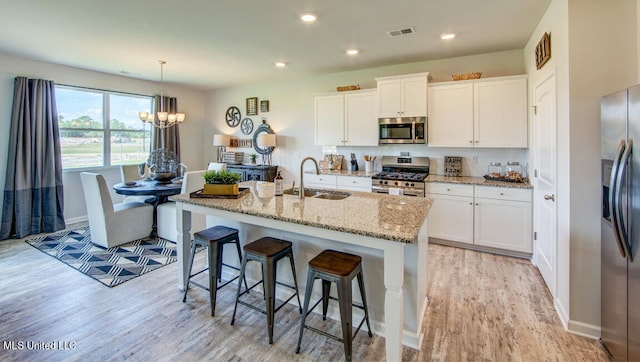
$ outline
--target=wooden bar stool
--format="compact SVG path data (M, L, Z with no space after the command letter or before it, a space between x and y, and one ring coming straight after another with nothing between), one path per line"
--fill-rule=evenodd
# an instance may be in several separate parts
M182 302L186 302L188 289L190 284L197 286L210 292L211 316L215 315L216 298L217 290L238 279L238 275L219 286L217 282L221 282L222 266L224 266L239 271L240 269L234 266L223 263L223 249L224 245L232 243L236 245L238 256L240 262L242 255L239 240L238 230L236 229L224 226L215 226L195 233L191 247L191 251L189 265L189 270ZM193 263L197 246L202 246L208 248L208 266L201 270L192 274ZM190 280L191 278L204 272L209 270L209 287Z
M300 313L302 313L301 303L299 297L296 273L293 256L292 243L287 241L269 237L264 237L244 246L244 253L240 273L241 279L244 279L247 262L254 261L261 263L262 271L262 279L250 287L241 292L242 283L239 280L235 305L231 325L234 325L238 303L267 315L267 320L269 339L269 344L273 344L273 334L274 314L290 301L294 296L297 297ZM240 300L240 297L248 292L261 283L263 284L266 306L266 311ZM290 261L294 282L293 286L276 281L276 272L277 262L287 256ZM276 284L283 285L296 291L291 296L279 306L275 309L275 288Z
M309 262L308 274L305 295L305 299L296 350L296 354L299 354L303 332L305 328L343 343L346 360L351 362L352 356L352 341L366 320L369 338L372 337L370 326L361 262L362 258L360 256L332 250L324 250ZM337 300L339 304L343 338L340 338L305 324L307 315L322 301L323 309L323 320L326 320L329 299ZM317 301L309 311L310 300L315 279L322 279L322 298ZM364 317L352 335L352 306L364 310ZM352 304L352 279L357 278L363 306ZM330 288L332 282L337 284L338 298L330 297Z

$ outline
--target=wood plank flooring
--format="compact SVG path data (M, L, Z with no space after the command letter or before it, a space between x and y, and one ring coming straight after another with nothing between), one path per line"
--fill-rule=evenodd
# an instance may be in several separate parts
M177 289L176 262L113 288L108 288L31 247L21 240L0 241L0 360L5 361L117 361L121 360L142 361L196 360L229 361L344 361L342 344L307 331L304 336L300 354L294 354L300 318L296 307L288 304L276 314L273 345L268 344L265 316L240 305L235 326L230 325L236 288L228 286L219 291L215 318L210 317L207 291L191 288L186 304L181 302L181 292ZM597 341L565 333L553 308L551 299L537 270L529 261L431 244L429 260L430 281L428 292L430 301L426 312L422 348L418 351L404 347L403 361L608 361ZM354 361L384 361L384 339L375 335L370 340L362 330L354 341ZM22 342L66 343L67 350L10 349L5 341ZM314 325L327 327L331 333L339 335L339 323L314 317ZM261 302L261 295L254 294L255 303ZM200 263L205 253L199 253Z

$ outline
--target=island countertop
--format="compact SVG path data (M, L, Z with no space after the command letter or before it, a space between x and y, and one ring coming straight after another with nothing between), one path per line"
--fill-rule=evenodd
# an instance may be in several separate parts
M262 217L304 225L404 243L415 243L420 229L426 218L432 202L430 199L405 196L397 196L373 193L351 191L349 197L341 200L330 200L307 197L300 199L295 195L274 196L272 182L249 181L239 184L241 188L249 188L248 193L236 199L206 198L195 198L186 193L169 197L171 201L182 202L217 209ZM325 190L330 193L336 190Z

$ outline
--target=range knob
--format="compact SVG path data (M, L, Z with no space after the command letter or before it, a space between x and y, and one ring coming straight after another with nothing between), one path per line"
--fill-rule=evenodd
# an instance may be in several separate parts
M393 185L398 186L398 182L397 181L393 183L395 184Z
M384 181L384 184L387 185L389 183L386 181Z
M410 185L407 181L405 184L406 188L407 187Z
M413 183L411 183L411 186L414 187L416 185Z

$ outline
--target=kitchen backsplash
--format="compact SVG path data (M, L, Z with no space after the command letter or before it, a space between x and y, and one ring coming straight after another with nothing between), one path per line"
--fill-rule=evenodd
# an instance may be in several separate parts
M387 145L377 147L337 147L336 153L344 155L348 160L350 153L355 153L357 158L360 169L364 171L364 155L371 155L378 156L374 164L374 169L377 171L381 170L381 166L380 162L381 156L400 156L400 152L409 152L409 156L424 156L431 158L430 173L444 175L444 156L457 156L462 157L462 176L475 176L480 177L486 174L490 162L501 162L504 166L508 162L516 161L522 165L526 177L528 177L528 149L475 149L453 148L430 148L423 145ZM343 163L343 168L348 168Z

